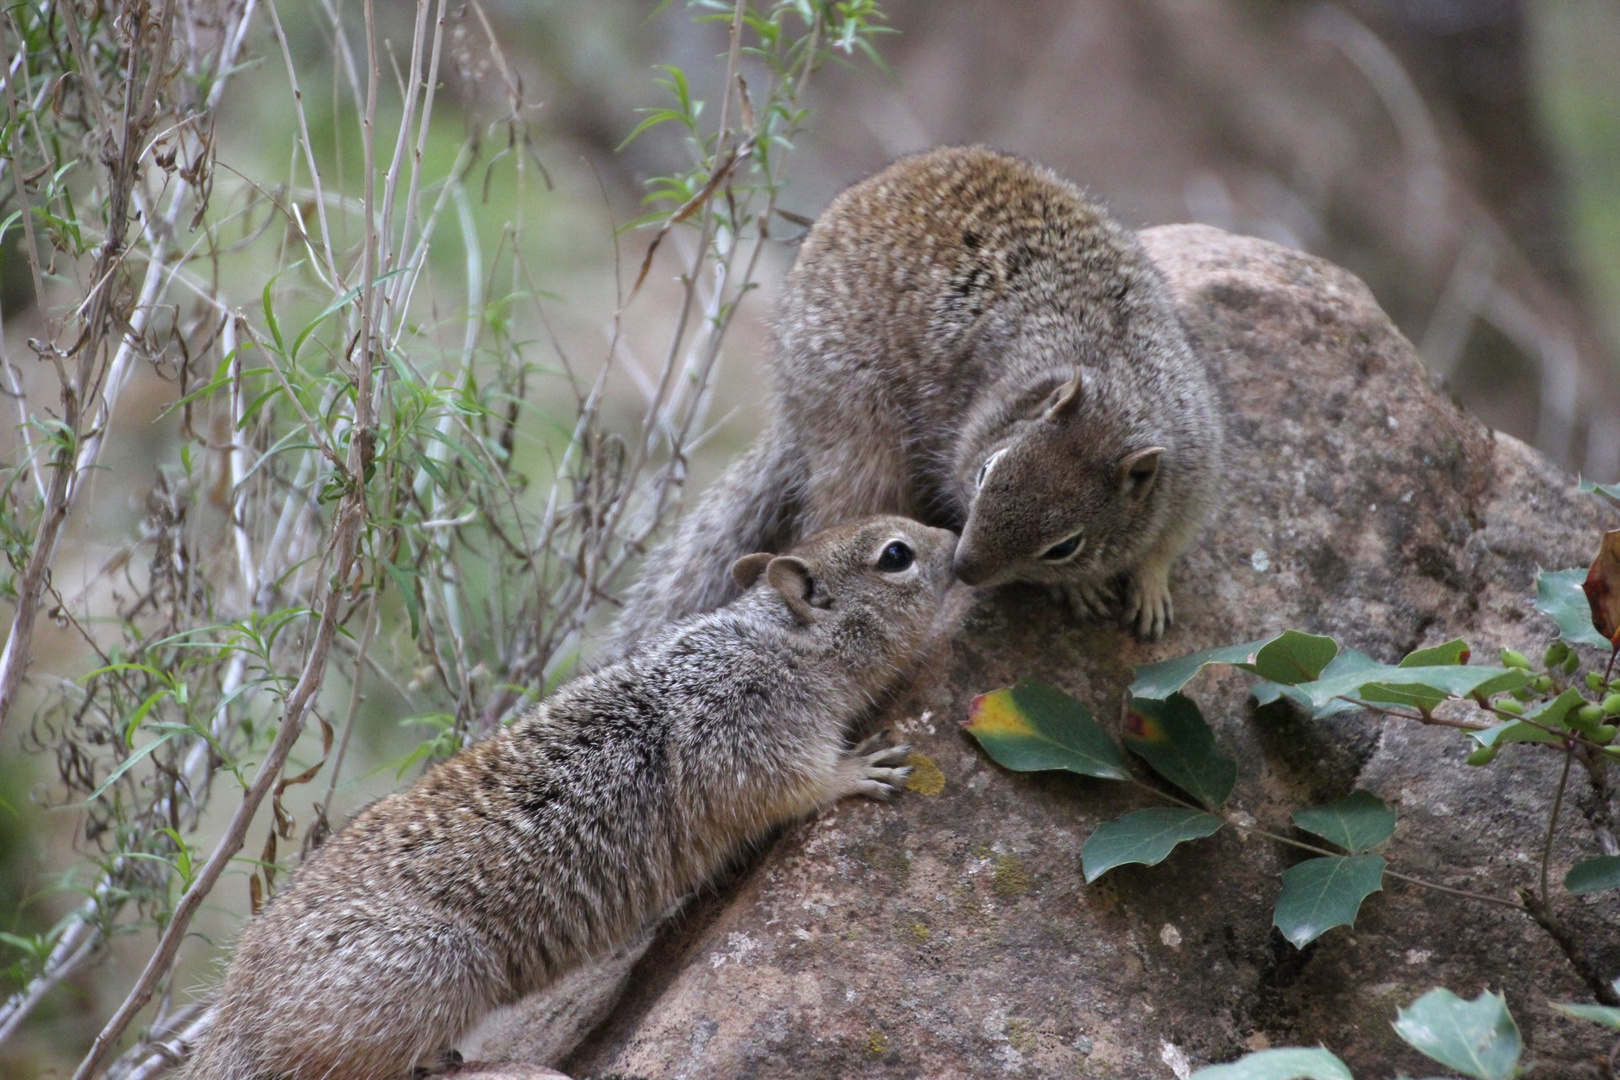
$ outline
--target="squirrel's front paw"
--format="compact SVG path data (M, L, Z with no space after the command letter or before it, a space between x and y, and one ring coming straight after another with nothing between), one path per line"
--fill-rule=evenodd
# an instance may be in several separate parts
M1142 640L1153 640L1159 638L1173 621L1174 615L1167 573L1162 570L1141 569L1131 575L1127 589L1125 620Z
M907 762L910 752L910 745L887 746L884 733L878 733L861 742L844 760L843 764L850 773L850 793L886 802L896 796L905 785L912 771Z
M1076 618L1104 620L1112 618L1119 609L1119 598L1112 583L1108 581L1079 580L1051 587L1056 598L1067 604Z

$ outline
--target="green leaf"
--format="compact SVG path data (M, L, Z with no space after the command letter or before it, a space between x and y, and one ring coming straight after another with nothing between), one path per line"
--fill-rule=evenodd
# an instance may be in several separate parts
M1341 697L1385 703L1395 703L1430 708L1451 697L1465 697L1479 694L1488 695L1516 689L1529 683L1530 675L1521 669L1483 666L1435 666L1406 668L1387 666L1353 672L1299 685L1298 689L1309 697L1313 709Z
M1275 639L1267 638L1242 644L1207 650L1176 659L1137 667L1129 692L1132 697L1162 700L1179 691L1207 666L1222 664L1247 667L1255 658L1259 649Z
M1127 712L1123 740L1127 748L1141 757L1161 776L1210 808L1219 808L1232 793L1237 774L1236 761L1218 752L1212 732L1195 702L1178 693L1165 700L1133 699Z
M1386 860L1376 855L1314 857L1283 872L1282 888L1275 905L1274 922L1286 938L1300 949L1333 927L1352 925L1363 899L1381 889Z
M1597 1023L1620 1032L1620 1008L1608 1006L1574 1003L1559 1003L1552 1003L1554 1008L1572 1017ZM1615 980L1615 989L1620 992L1620 980Z
M981 695L972 701L964 727L997 763L1015 771L1062 769L1088 776L1120 780L1129 779L1130 774L1123 755L1108 734L1092 720L1088 709L1062 691L1034 680L1025 680L1014 687Z
M1417 650L1409 654L1400 661L1398 666L1404 668L1455 665L1466 665L1472 652L1465 641L1459 638L1428 648Z
M1554 619L1559 628L1561 638L1571 643L1610 649L1610 643L1593 627L1591 607L1582 587L1588 573L1587 569L1579 568L1555 572L1539 571L1537 579L1537 608Z
M1317 679L1338 653L1338 645L1330 638L1289 630L1273 637L1204 651L1180 658L1138 668L1129 693L1134 697L1162 700L1179 691L1204 668L1214 664L1230 665L1260 676L1270 682L1288 685Z
M1289 630L1258 649L1252 666L1244 665L1246 669L1272 682L1291 685L1317 680L1339 652L1338 644L1330 637Z
M1186 808L1150 808L1128 814L1116 821L1105 823L1097 828L1082 846L1082 868L1086 882L1091 883L1108 870L1124 864L1137 863L1151 866L1163 861L1177 845L1185 841L1211 836L1224 825L1223 819L1207 812Z
M1508 721L1480 731L1471 731L1469 736L1485 748L1516 742L1561 743L1560 738L1536 726L1519 721Z
M1355 854L1370 850L1388 840L1394 832L1396 815L1384 802L1369 792L1358 790L1346 797L1318 807L1300 809L1291 816L1295 825Z
M1469 1003L1446 989L1438 988L1428 992L1407 1008L1399 1010L1394 1029L1403 1040L1427 1056L1476 1080L1510 1080L1515 1074L1522 1046L1519 1031L1501 995L1485 992Z
M1575 864L1566 875L1564 881L1565 888L1573 894L1580 895L1620 888L1620 856L1597 856Z
M1318 719L1358 708L1354 703L1340 699L1334 699L1319 707L1313 706L1310 696L1297 687L1266 681L1256 683L1253 689L1258 705L1265 705L1285 696L1296 701L1312 713L1313 717ZM1352 648L1345 648L1321 673L1321 678L1325 679L1379 668L1383 666L1376 660L1364 653Z
M1339 1058L1323 1048L1276 1048L1249 1054L1234 1062L1202 1068L1192 1074L1190 1080L1354 1080L1351 1072Z
M1578 478L1579 491L1596 494L1616 507L1620 509L1620 484L1605 485L1596 483L1583 478Z

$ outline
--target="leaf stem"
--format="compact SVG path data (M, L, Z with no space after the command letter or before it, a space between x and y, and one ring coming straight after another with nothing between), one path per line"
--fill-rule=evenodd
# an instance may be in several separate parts
M1549 902L1549 867L1556 826L1559 818L1573 759L1573 746L1566 746L1564 762L1545 836L1539 870L1540 903L1545 907Z

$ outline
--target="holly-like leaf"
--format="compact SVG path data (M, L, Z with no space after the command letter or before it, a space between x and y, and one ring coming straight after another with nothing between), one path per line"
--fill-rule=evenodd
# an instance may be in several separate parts
M1109 735L1091 719L1089 711L1073 698L1054 687L1028 679L1014 687L981 695L972 701L964 727L997 763L1015 771L1061 769L1092 777L1121 780L1130 778L1125 758Z
M1472 1001L1465 1001L1446 989L1438 988L1426 993L1409 1007L1399 1010L1394 1029L1404 1041L1429 1057L1475 1080L1509 1080L1515 1075L1522 1046L1521 1036L1502 995L1485 992Z
M1376 855L1316 857L1298 864L1283 873L1283 885L1274 909L1274 922L1286 938L1300 949L1333 927L1352 925L1363 899L1381 889L1386 860Z
M1620 483L1608 485L1601 484L1582 478L1578 478L1578 489L1583 492L1597 494L1620 507Z
M1588 601L1593 629L1612 647L1620 649L1620 530L1612 530L1605 533L1599 551L1590 568L1582 587Z
M1215 744L1213 733L1195 702L1178 693L1162 701L1141 698L1133 699L1127 712L1123 740L1127 748L1143 758L1154 771L1210 808L1219 808L1232 793L1237 774L1237 764L1233 759L1221 754Z
M1554 619L1559 628L1559 636L1570 643L1607 648L1611 643L1592 626L1591 608L1583 589L1586 573L1578 569L1552 572L1540 571L1537 578L1537 608Z
M1194 809L1165 807L1135 811L1115 821L1101 824L1082 846L1082 868L1086 882L1091 883L1112 868L1131 863L1154 865L1164 860L1179 843L1210 836L1221 828L1225 821L1218 816Z
M1137 668L1129 693L1134 697L1162 700L1179 691L1204 668L1216 664L1234 666L1274 683L1288 685L1317 679L1338 653L1339 647L1331 638L1288 630L1273 637L1196 653L1185 657Z
M1620 856L1599 856L1584 860L1574 865L1565 876L1564 883L1566 889L1573 894L1580 895L1620 888Z
M1400 661L1398 666L1404 668L1455 665L1466 665L1472 652L1465 641L1459 638L1431 647L1417 650L1409 654Z
M1384 802L1369 792L1357 790L1346 797L1321 806L1297 810L1291 817L1295 825L1355 854L1366 852L1388 840L1394 833L1396 814Z
M1202 1068L1191 1074L1190 1080L1354 1080L1350 1070L1339 1058L1323 1048L1276 1048L1249 1054L1234 1062Z

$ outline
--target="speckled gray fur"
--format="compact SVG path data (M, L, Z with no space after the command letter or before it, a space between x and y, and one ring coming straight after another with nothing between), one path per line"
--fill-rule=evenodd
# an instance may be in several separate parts
M883 517L826 531L788 556L743 560L737 574L750 588L730 606L662 631L629 656L566 684L542 705L495 736L434 768L412 789L375 802L307 861L241 937L217 1003L217 1017L186 1074L194 1080L393 1080L434 1059L479 1016L621 946L769 829L852 794L886 798L905 779L904 748L846 748L846 733L891 689L929 643L949 575L954 535L907 520ZM909 569L879 569L880 554L895 539L916 550Z

